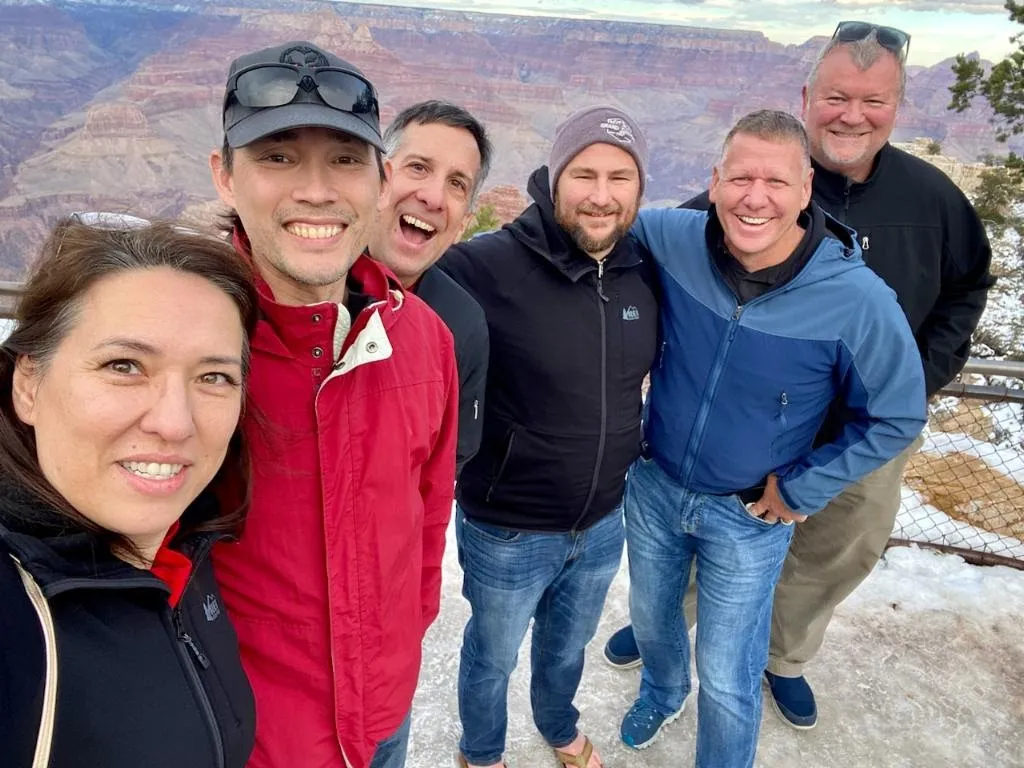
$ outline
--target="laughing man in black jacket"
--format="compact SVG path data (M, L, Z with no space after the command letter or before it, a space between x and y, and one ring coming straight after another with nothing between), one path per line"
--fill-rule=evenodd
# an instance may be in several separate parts
M564 762L578 754L589 768L600 764L590 742L575 729L579 714L572 702L583 671L584 649L596 630L607 590L620 562L624 535L620 510L626 469L640 452L641 383L655 356L657 327L655 285L646 257L626 234L635 217L643 188L647 144L632 118L612 107L594 107L575 113L558 128L549 163L532 174L527 188L535 203L508 227L451 248L439 264L483 306L489 327L491 349L481 449L463 470L458 489L457 535L466 596L472 608L463 643L458 688L463 734L459 747L463 766L500 766L506 738L508 681L531 618L535 619L532 641L532 705L536 727Z
M398 114L383 136L387 153L388 197L369 241L370 256L389 267L407 289L411 290L437 313L453 334L459 377L459 416L456 464L458 473L476 452L480 444L488 355L488 336L485 315L476 301L434 263L462 234L471 217L472 204L487 175L493 150L483 125L463 108L437 100L412 105Z

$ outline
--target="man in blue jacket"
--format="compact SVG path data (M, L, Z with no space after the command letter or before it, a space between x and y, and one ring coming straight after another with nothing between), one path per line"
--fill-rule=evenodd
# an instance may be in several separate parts
M631 583L630 610L644 667L639 696L621 724L622 740L636 749L648 746L664 725L679 716L690 688L688 631L680 608L692 562L696 560L698 598L697 667L700 680L696 756L697 768L744 768L753 765L761 714L760 678L767 662L772 595L796 524L818 511L847 486L888 461L913 441L926 420L923 371L913 336L893 293L863 262L851 232L810 203L812 175L807 136L800 122L787 113L767 110L746 115L727 135L721 159L713 171L708 212L675 209L642 211L633 232L655 257L662 285L660 357L654 368L645 424L645 452L631 469L624 496ZM841 395L852 416L834 440L814 448L814 441L831 402Z

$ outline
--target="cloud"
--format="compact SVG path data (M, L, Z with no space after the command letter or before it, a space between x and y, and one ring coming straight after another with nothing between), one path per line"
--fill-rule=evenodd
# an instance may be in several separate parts
M980 14L999 14L1006 15L1006 10L1003 2L995 0L961 0L957 2L938 0L829 0L823 5L831 5L837 8L855 8L859 10L892 10L896 9L908 11L925 12L954 12Z

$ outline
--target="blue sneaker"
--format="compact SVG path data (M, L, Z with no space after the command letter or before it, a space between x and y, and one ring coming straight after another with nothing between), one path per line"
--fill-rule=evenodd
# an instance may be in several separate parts
M641 666L643 662L634 635L632 625L627 625L611 636L604 647L604 659L612 666L618 669L625 670Z
M642 699L638 698L624 717L620 729L620 736L624 744L634 749L641 750L646 748L652 743L663 727L677 719L683 711L682 707L677 711L666 716L662 714L650 704Z
M778 676L766 671L764 676L769 688L774 709L787 725L800 730L808 730L815 727L818 718L815 698L812 690L804 677L786 677Z

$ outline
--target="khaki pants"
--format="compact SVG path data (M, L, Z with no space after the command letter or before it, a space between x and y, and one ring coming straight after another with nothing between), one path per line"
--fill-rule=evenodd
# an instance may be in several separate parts
M910 456L920 448L923 439L920 435L909 447L889 462L849 487L826 507L797 526L774 596L770 652L768 671L781 676L795 677L803 674L804 666L819 650L835 608L859 586L879 561L892 532L899 508L901 476ZM694 574L691 570L690 586L684 598L684 609L687 625L692 627L697 620Z

